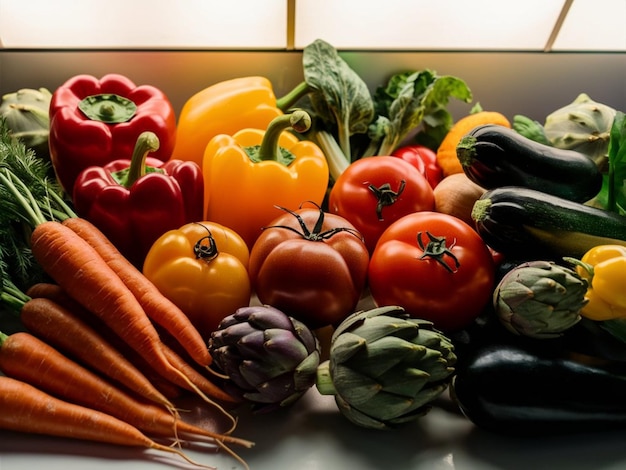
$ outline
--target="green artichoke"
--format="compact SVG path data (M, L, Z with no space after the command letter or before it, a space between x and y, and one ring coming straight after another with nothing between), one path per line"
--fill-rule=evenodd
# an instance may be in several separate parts
M581 319L580 312L587 301L584 297L589 283L573 270L550 261L530 261L519 265L507 273L497 285L493 295L493 303L496 314L502 324L514 334L538 338L553 338L561 335Z
M447 389L453 375L456 358L452 342L434 327L431 322L412 318L401 307L388 306L355 313L344 320L333 333L329 354L329 360L320 365L316 385L321 394L333 395L340 411L348 420L359 426L375 429L389 429L423 416L432 408L432 401Z
M217 330L213 332L209 341L209 349L215 363L229 379L225 385L226 390L243 401L248 401L256 412L269 412L292 404L314 385L316 378L316 371L320 361L320 348L318 340L309 328L299 321L270 306L250 306L240 308L233 314L222 320Z
M512 123L512 128L518 133L532 140L545 145L552 145L546 135L542 124L535 120L523 115L514 115Z
M5 121L7 127L10 131L12 136L20 140L28 148L32 149L36 155L45 158L49 158L48 140L49 134L49 108L52 96L50 91L45 88L33 89L25 88L12 93L4 95L0 103L0 115Z
M574 150L587 155L594 160L600 169L606 172L608 161L608 148L610 137L610 131L616 111L613 107L593 101L586 93L581 93L573 102L553 112L546 117L544 128L545 133L551 144L558 148Z

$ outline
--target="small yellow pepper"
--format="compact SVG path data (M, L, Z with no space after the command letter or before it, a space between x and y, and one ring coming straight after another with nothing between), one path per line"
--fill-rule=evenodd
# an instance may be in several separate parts
M231 135L243 128L265 129L274 118L282 114L281 109L277 107L277 101L271 83L267 78L258 76L236 78L216 83L200 91L188 99L183 106L178 119L176 141L172 155L172 159L191 160L201 165L203 153L209 141L218 134L226 134Z
M303 132L311 126L310 116L302 110L297 110L292 113L275 118L265 131L257 129L244 129L231 136L223 134L213 138L206 147L202 164L205 186L206 219L229 227L241 236L251 248L264 227L270 225L273 219L285 213L277 206L296 211L302 203L309 201L321 205L328 185L329 171L325 155L314 142L302 140L286 130L291 127L298 132Z
M184 312L206 340L224 317L233 313L239 308L248 305L250 301L251 287L248 273L249 251L246 244L234 231L215 223L205 221L186 224L178 229L168 231L155 241L144 261L143 274L154 283L160 291Z
M577 265L576 269L579 275L590 283L585 297L590 301L582 308L581 315L592 320L601 321L617 318L626 318L626 247L618 245L599 245L588 250L580 261L571 260Z

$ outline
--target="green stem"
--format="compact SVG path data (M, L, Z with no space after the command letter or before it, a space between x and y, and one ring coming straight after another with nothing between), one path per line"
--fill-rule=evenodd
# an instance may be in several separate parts
M594 266L588 263L583 262L583 261L576 258L570 257L563 257L563 260L575 266L576 267L580 267L586 271L588 273L590 280L593 279L594 273Z
M19 316L20 313L25 303L31 300L31 297L26 294L15 285L11 280L0 274L2 280L2 284L0 290L0 302L4 304L11 312Z
M306 82L305 80L299 84L293 89L282 97L276 100L276 106L284 112L288 110L303 97L312 91L312 90Z
M349 127L349 123L346 115L346 120L343 124L338 126L338 133L339 145L343 153L347 158L351 162L352 161L351 148Z
M76 213L65 201L60 195L53 191L49 192L49 197L59 206L60 210L54 209L53 210L56 218L63 220L67 218L74 218L79 216Z
M46 185L46 197L36 202L41 211L47 215L49 220L64 220L68 218L77 217L77 215L74 211L63 199L58 193L50 189L50 186Z
M8 335L0 331L0 348L8 338Z
M282 132L290 128L294 129L298 133L306 132L311 126L311 118L308 113L302 110L296 110L291 113L280 116L272 120L265 132L262 142L257 155L259 161L280 161L280 155L279 139Z
M129 188L140 178L146 174L146 167L145 162L148 154L159 149L160 143L156 134L149 131L144 131L137 139L131 159L131 161L127 177L123 184L125 187Z
M381 155L383 154L379 152L380 145L380 141L378 140L370 140L370 141L367 147L363 152L360 158L366 158L377 155Z
M23 304L30 300L30 297L23 292L18 288L10 281L5 281L5 285L3 287L3 292L10 296L17 301Z
M329 366L329 362L328 360L321 363L318 367L316 373L316 387L321 395L336 395L336 390L334 386L330 372Z
M380 155L390 155L395 149L398 145L398 136L391 136L387 134L380 145L377 154Z
M319 130L313 134L313 139L323 151L327 160L331 177L335 182L339 177L347 168L351 164L334 137L330 132L323 130Z
M23 210L26 216L27 221L34 227L46 221L46 219L40 209L32 194L20 179L18 179L12 172L7 169L4 171L0 172L0 182L5 185L6 189L14 196L16 201ZM21 186L25 195L23 195L17 187L16 185Z
M609 162L608 175L608 183L607 204L607 208L609 211L616 212L616 199L614 183L615 183L615 165L611 162Z
M8 308L10 312L18 316L19 316L21 310L25 303L23 300L7 293L2 293L0 296L0 301Z

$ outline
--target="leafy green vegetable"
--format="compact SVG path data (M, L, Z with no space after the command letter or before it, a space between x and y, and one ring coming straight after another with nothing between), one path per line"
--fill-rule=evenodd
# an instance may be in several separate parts
M626 214L626 115L622 112L616 112L610 132L610 138L608 152L609 165L607 187L607 209L622 214Z
M610 141L609 139L607 162L608 169L603 175L603 182L602 189L590 203L592 205L609 211L618 213L622 215L626 215L626 115L622 112L617 110L610 131Z
M377 136L384 135L378 146L370 145L367 155L387 155L394 151L408 134L422 124L421 142L429 142L432 148L436 148L450 128L453 121L447 107L451 97L467 102L472 101L472 93L463 80L452 76L439 76L432 70L404 72L393 75L389 80L386 86L378 88L374 96L375 106L379 117L370 128L369 134L374 144ZM379 127L384 124L384 133Z
M303 57L304 81L276 102L283 111L295 106L305 108L312 117L313 125L304 137L320 145L329 163L331 179L336 180L346 167L357 159L375 155L390 154L411 133L415 131L415 139L433 149L437 148L453 124L453 120L446 107L451 97L466 102L472 101L472 93L465 83L458 78L450 76L439 76L431 70L403 72L392 75L385 86L379 87L373 97L364 81L341 57L335 48L327 42L318 39L304 48Z
M355 134L366 133L370 122L374 117L374 105L368 88L364 81L359 77L339 55L334 47L322 40L317 40L305 47L303 53L303 66L305 80L312 92L308 94L313 108L319 118L328 126L336 129L339 144L346 157L350 159L351 153L350 137Z

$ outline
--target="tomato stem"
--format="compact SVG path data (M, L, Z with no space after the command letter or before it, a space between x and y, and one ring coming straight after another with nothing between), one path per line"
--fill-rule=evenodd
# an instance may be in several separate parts
M423 252L419 259L433 259L443 266L446 270L452 273L456 272L460 266L460 263L458 259L451 250L455 243L454 241L450 247L446 246L446 237L436 237L427 231L426 234L428 237L428 242L425 246L423 239L424 232L419 232L417 235L417 241L418 245ZM446 260L446 256L450 258L454 261L454 268L452 268Z
M406 180L401 180L397 191L392 191L390 183L386 183L377 188L374 184L370 184L368 187L377 199L376 213L379 221L383 221L382 211L384 206L389 206L395 203L404 190L406 184Z
M203 227L207 230L208 234L198 240L194 246L194 254L197 259L201 259L206 261L210 261L216 258L219 254L215 240L209 228L198 222L194 222Z
M281 225L263 227L264 230L270 228L281 228L289 230L301 236L303 239L311 241L323 241L328 239L337 233L342 232L348 232L362 240L364 239L357 230L347 227L337 227L324 231L322 231L325 213L319 205L311 201L307 201L319 208L319 216L312 230L307 227L305 222L299 214L282 206L274 206L294 216L297 220L302 230L300 231L292 227Z

